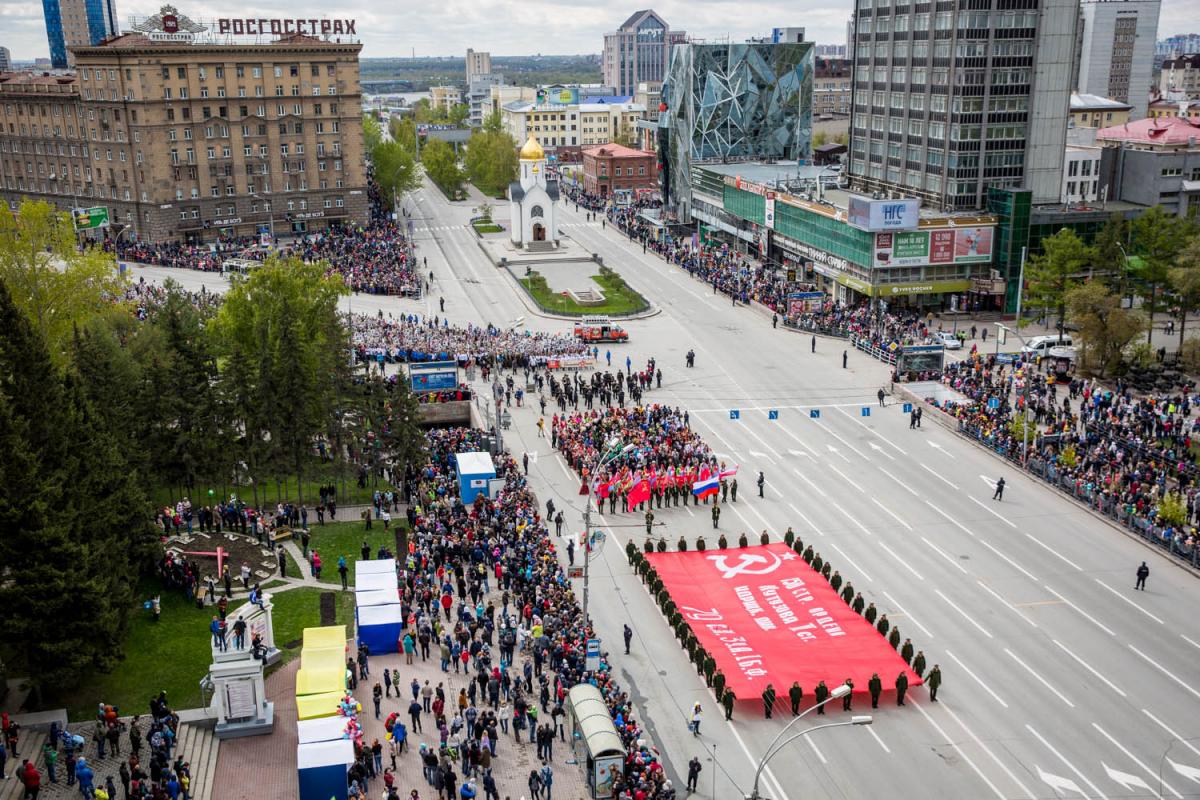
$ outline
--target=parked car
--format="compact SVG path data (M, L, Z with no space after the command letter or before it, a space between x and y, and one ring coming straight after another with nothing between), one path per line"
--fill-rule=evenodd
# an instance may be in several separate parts
M962 349L962 341L953 333L945 331L939 331L934 333L933 339L935 343L941 344L947 349Z

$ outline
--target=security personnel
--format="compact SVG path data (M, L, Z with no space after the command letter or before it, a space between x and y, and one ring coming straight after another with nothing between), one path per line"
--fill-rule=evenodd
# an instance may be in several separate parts
M736 500L738 488L738 482L735 477L731 482L730 487L731 501L736 504Z
M651 534L654 520L656 516L648 509L645 514L645 521L646 531L648 536Z
M864 617L870 624L874 625L878 613L872 601L867 607L863 613Z
M889 638L889 644L895 649L899 649L901 638L898 627L899 626L892 628Z
M922 677L927 663L922 651L917 651L916 656L912 664L913 671L920 677Z
M726 689L722 697L722 701L725 711L725 718L727 721L732 719L732 715L734 704L736 698L732 689Z
M880 618L876 626L879 633L886 637L891 627L886 614L883 614Z
M930 697L932 702L937 702L937 692L941 682L941 674L939 666L935 663L929 674L926 683L930 690Z
M914 648L909 638L905 638L903 645L900 650L901 656L911 666L914 653Z
M868 684L868 689L871 697L872 709L878 709L878 702L882 689L882 683L877 673L874 672Z
M835 592L839 592L843 583L843 580L839 572L835 570L829 580L830 586Z
M763 499L764 496L765 478L764 474L761 470L758 474L757 480L758 496Z
M714 505L711 511L712 525L713 529L717 529L719 524L719 519L721 512L719 504L714 504Z
M862 593L857 593L854 599L851 607L855 613L863 614L865 602L861 594Z
M789 699L793 716L799 715L799 709L803 694L802 689L798 682L794 682L792 686L789 690Z
M901 706L905 705L904 699L908 686L908 680L905 673L901 672L898 676L895 684L897 695L897 705Z
M844 682L846 686L850 687L850 691L842 697L843 711L850 711L851 709L853 686L853 681L848 677Z
M829 697L830 691L822 679L815 688L814 693L818 715L824 715L825 712L823 704Z
M771 683L769 684L762 694L765 718L772 719L772 713L773 705L776 699L776 693Z

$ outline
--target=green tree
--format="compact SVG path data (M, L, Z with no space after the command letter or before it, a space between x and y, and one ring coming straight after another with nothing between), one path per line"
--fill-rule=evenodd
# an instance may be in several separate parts
M500 133L503 129L502 122L502 118L499 112L492 112L484 118L483 125L483 131L491 133Z
M1102 377L1121 361L1124 350L1140 333L1144 324L1142 318L1133 311L1121 308L1121 298L1099 282L1093 281L1072 288L1067 292L1066 303L1070 319L1079 329L1077 337L1081 362Z
M828 142L828 133L825 131L818 131L813 134L812 145L816 147L822 146Z
M447 194L454 198L464 179L464 174L458 163L457 157L452 146L448 143L437 139L433 139L426 143L422 149L421 160L427 176Z
M89 247L80 252L69 215L59 212L46 202L25 200L15 215L7 206L0 206L0 277L7 285L13 301L29 318L57 365L64 365L74 334L74 329L111 310L113 301L123 294L125 283L117 271L115 259L111 254Z
M415 121L409 116L393 117L389 123L389 129L393 140L402 147L410 152L415 158L417 153L417 131Z
M459 103L450 108L446 115L447 120L450 124L457 125L461 125L470 117L470 109L467 104Z
M374 169L374 176L385 202L391 207L393 199L420 186L419 169L411 148L406 148L398 142L382 142L373 150L371 158Z
M366 112L363 116L363 136L364 150L369 153L373 152L382 140L382 131L381 124L375 114Z
M1188 235L1188 222L1167 212L1160 206L1155 206L1140 216L1133 224L1134 246L1142 261L1134 272L1146 295L1146 308L1148 316L1147 342L1151 341L1154 317L1160 306L1159 290L1167 283L1169 270L1173 267Z
M1066 318L1066 300L1069 290L1075 286L1092 261L1092 250L1070 229L1065 228L1042 241L1043 253L1031 257L1029 267L1029 299L1048 310L1054 309L1060 335Z
M472 182L484 193L494 197L502 196L509 183L516 179L518 172L517 145L510 135L502 131L490 131L483 128L474 132L468 142L464 162L467 174Z
M1188 314L1200 309L1200 233L1193 232L1175 260L1176 266L1168 271L1168 282L1174 293L1175 307L1179 325L1179 347L1182 352L1185 336L1185 328Z
M1097 234L1093 243L1093 261L1088 273L1111 276L1110 282L1118 294L1124 298L1129 288L1129 266L1126 262L1124 250L1129 237L1129 223L1119 214L1113 214Z
M1185 524L1188 516L1186 504L1179 492L1168 492L1163 495L1157 510L1158 516L1164 521L1173 526L1181 526Z

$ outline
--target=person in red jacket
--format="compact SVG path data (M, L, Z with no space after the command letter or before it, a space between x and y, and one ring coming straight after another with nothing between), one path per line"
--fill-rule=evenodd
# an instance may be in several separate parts
M19 773L21 781L25 789L24 800L36 800L40 791L41 774L34 764L25 758Z

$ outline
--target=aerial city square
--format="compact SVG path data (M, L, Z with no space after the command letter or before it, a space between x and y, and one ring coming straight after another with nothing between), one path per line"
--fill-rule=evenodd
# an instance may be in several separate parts
M1200 34L1188 0L851 0L843 5L661 1L653 8L499 1L429 6L173 5L153 0L0 1L0 800L779 800L1200 798L1200 332Z

